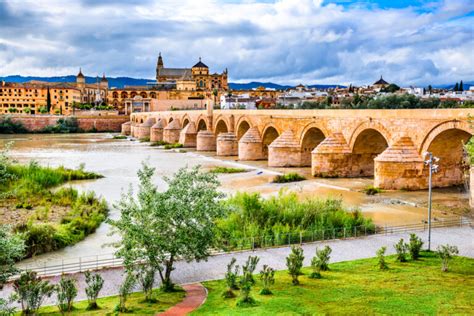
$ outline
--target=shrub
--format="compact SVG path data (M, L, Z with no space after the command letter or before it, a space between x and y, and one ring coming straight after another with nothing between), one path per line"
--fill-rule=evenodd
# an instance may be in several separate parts
M125 313L129 310L126 307L126 302L136 282L136 279L132 272L127 272L125 277L122 283L119 288L119 303L116 307L115 310L119 312Z
M297 173L289 173L287 174L274 176L276 177L271 181L274 183L283 183L296 182L306 180L306 178L302 176Z
M7 116L2 119L0 119L0 134L24 133L28 132L24 125L20 122L14 122L11 118L10 116Z
M65 277L66 276L62 275L60 280L56 287L57 297L58 302L58 307L61 313L70 312L73 308L73 301L77 295L77 291L76 282L74 279Z
M328 264L330 259L330 255L332 251L330 247L326 245L323 249L316 249L316 256L312 258L311 265L313 272L310 277L315 278L320 278L321 276L320 272L329 270L329 268Z
M114 134L113 139L118 139L122 140L123 139L127 139L127 136L123 135L115 135Z
M452 246L448 244L444 245L442 245L438 246L437 251L438 256L441 258L442 262L442 266L441 270L444 272L447 272L449 268L448 263L449 265L449 261L453 256L458 254L459 252L458 248L456 246Z
M416 236L416 234L410 234L409 249L410 255L412 259L412 260L416 260L419 258L421 249L423 244L423 242L420 237Z
M263 284L263 288L260 292L261 295L271 295L272 293L270 289L270 285L273 285L275 281L274 274L275 274L275 270L267 265L264 265L263 268L260 273L260 280L261 278Z
M15 275L19 270L15 265L15 261L22 258L25 249L24 240L18 235L12 233L10 227L5 225L0 225L0 291L3 287L3 286L11 276Z
M363 189L363 192L367 195L375 195L383 192L383 190L379 188L375 187L371 185L369 185Z
M255 305L256 301L254 299L250 294L252 287L255 283L255 281L253 277L253 273L259 260L258 256L249 256L246 262L242 267L242 275L240 281L241 296L237 303L237 306L242 307L250 306Z
M145 265L141 265L137 273L138 281L140 284L145 295L145 301L148 302L156 302L156 301L153 297L153 288L155 276L155 269L151 267L146 267Z
M300 246L292 246L290 255L286 258L286 264L288 269L288 273L291 275L292 279L292 284L294 285L298 285L299 283L298 276L302 274L301 271L303 264L304 259L303 250Z
M231 298L236 297L232 290L238 290L237 279L239 272L239 266L235 264L237 260L233 257L230 262L227 266L227 271L225 275L225 279L227 287L227 290L221 295L225 298Z
M406 262L407 260L407 254L409 247L404 241L402 237L398 243L394 245L397 255L397 260L400 262Z
M14 316L16 313L16 307L14 306L13 305L17 298L16 295L12 295L7 299L0 298L0 316Z
M36 315L38 310L43 303L45 298L51 296L54 291L54 286L50 285L48 281L43 281L38 277L36 272L30 271L26 271L21 274L19 278L13 282L13 287L18 297L18 301L20 302L23 315Z
M85 290L87 297L88 303L87 310L95 310L100 308L97 304L97 300L99 293L103 286L104 282L104 281L100 274L96 273L91 275L90 271L86 271L85 274L86 286Z
M386 263L385 258L386 247L384 246L377 250L376 254L378 261L378 265L380 270L384 270L388 269L388 267Z
M177 143L173 143L175 144L168 144L164 145L164 149L170 150L169 149L183 148L183 144Z
M150 143L150 146L162 146L169 145L169 143L165 141L158 141Z

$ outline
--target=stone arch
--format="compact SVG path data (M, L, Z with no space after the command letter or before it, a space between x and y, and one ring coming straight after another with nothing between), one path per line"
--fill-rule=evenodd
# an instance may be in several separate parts
M182 122L183 122L182 128L184 128L191 120L188 115L189 114L185 114L182 118Z
M116 99L120 96L119 95L117 91L114 91L112 94L113 98Z
M462 184L465 179L465 170L463 150L465 143L472 137L473 132L468 123L454 120L454 121L444 122L436 126L428 133L420 147L420 155L423 157L424 152L431 152L434 156L439 158L437 164L439 167L437 173L433 174L432 182L434 187L444 187ZM425 166L424 172L428 178L428 170Z
M367 121L369 122L364 122L358 125L355 129L351 135L349 139L349 147L353 150L354 145L356 141L356 140L361 133L368 129L372 129L375 130L383 136L388 144L390 146L392 142L390 137L391 133L381 124L377 122L371 121Z
M267 125L264 129L262 135L262 147L263 155L266 159L268 156L268 147L280 134L276 128L272 125Z
M197 130L198 132L202 130L207 130L207 124L206 120L202 117L198 119Z
M229 132L229 130L227 122L223 119L221 118L220 120L219 118L216 124L215 131L215 135L217 136L221 133L225 133Z
M251 128L251 124L249 122L246 118L241 118L243 119L240 119L237 125L236 132L237 140L239 141L242 136Z
M128 93L126 91L122 91L120 95L122 99L128 98Z
M130 98L134 98L137 94L137 92L136 91L132 91L130 94Z
M389 145L387 138L378 130L373 128L366 128L358 133L353 141L351 149L352 149L352 168L354 176L374 176L374 158L383 152Z
M140 92L140 96L143 98L147 98L148 96L146 92Z
M323 127L317 124L309 124L303 131L300 141L301 151L301 166L311 166L312 156L312 152L328 135L327 130Z

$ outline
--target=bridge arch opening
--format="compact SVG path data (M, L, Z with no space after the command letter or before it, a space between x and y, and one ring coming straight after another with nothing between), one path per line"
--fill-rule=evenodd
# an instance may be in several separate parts
M207 130L207 124L205 120L204 119L200 119L198 123L198 129L197 127L198 132L203 130L203 131Z
M267 128L266 128L263 134L262 140L263 150L263 154L266 159L268 156L268 147L277 137L278 139L279 134L277 130L273 127L271 126Z
M457 128L451 128L443 131L433 138L427 150L440 159L437 163L439 166L439 171L433 175L433 187L445 187L463 184L465 180L465 173L467 169L464 162L463 148L465 143L466 144L472 135L468 132ZM427 167L424 172L428 173Z
M375 129L369 129L366 129L359 134L356 139L352 151L352 163L354 172L354 176L361 176L365 177L374 175L374 159L388 147L388 143L386 139L380 132Z
M216 125L215 131L215 135L217 136L221 133L226 133L228 132L228 128L226 122L223 120L219 120Z
M250 124L246 121L242 121L239 125L237 129L237 140L240 140L243 135L250 129Z
M185 118L183 122L183 128L187 126L189 123L189 119L187 118Z
M168 121L168 125L169 124L174 120L173 117L170 117Z
M302 139L301 144L301 152L302 166L311 166L311 152L325 139L325 135L320 129L316 127L312 127L305 132Z

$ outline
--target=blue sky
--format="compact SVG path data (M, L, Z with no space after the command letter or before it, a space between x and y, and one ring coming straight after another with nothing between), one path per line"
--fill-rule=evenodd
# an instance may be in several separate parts
M201 55L204 62L216 73L228 67L231 80L235 82L257 81L271 81L284 84L313 83L370 84L382 75L386 80L404 85L418 85L450 83L461 80L469 81L474 79L474 0L359 1L345 0L282 0L276 1L196 0L101 0L0 0L0 76L16 74L42 76L75 74L81 66L84 73L93 76L104 72L108 75L153 78L158 52L162 52L166 67L191 67Z

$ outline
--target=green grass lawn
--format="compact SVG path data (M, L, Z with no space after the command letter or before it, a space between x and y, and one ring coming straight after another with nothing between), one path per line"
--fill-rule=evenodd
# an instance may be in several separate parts
M329 272L322 272L323 279L313 279L307 278L311 271L308 267L304 269L304 275L300 276L300 286L293 286L289 275L284 271L276 272L275 283L272 288L273 296L263 296L258 294L261 288L261 283L257 276L257 283L251 293L257 301L258 306L241 308L236 307L237 298L225 299L220 296L226 288L223 280L204 283L210 293L206 301L193 315L303 315L335 314L342 315L405 314L472 314L474 310L474 259L457 257L450 262L450 272L441 272L441 262L434 253L423 253L420 260L399 263L391 256L387 257L389 269L385 271L378 270L376 258L331 264Z
M90 311L86 311L87 301L81 301L74 304L74 311L66 315L131 315L154 315L160 312L162 312L182 301L185 295L183 290L178 288L176 292L168 293L162 292L158 289L155 290L155 298L157 299L157 303L148 303L144 302L144 293L133 293L129 298L126 305L130 312L124 313L118 313L114 312L114 308L118 304L119 300L118 296L114 296L101 298L97 301L100 308L99 310ZM56 306L49 306L40 309L39 315L61 315L61 314Z

